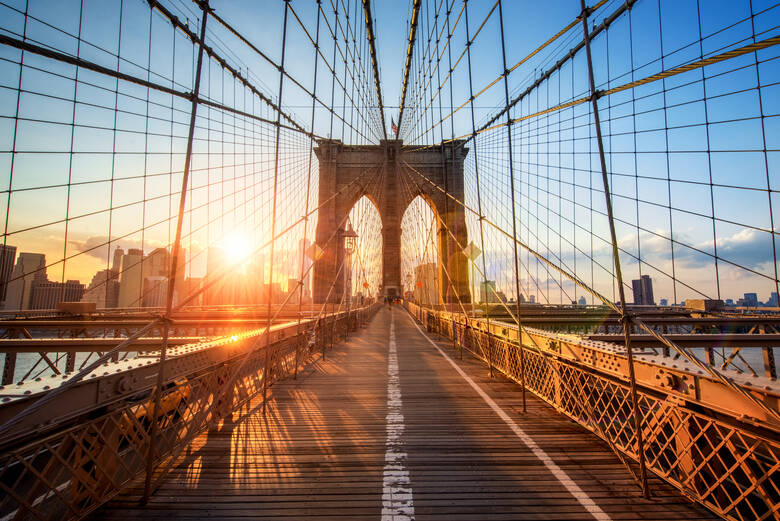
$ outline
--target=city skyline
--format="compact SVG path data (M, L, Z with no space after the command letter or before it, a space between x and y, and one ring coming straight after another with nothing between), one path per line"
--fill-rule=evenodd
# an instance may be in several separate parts
M0 247L0 293L5 297L1 301L3 310L54 309L58 302L94 302L97 309L133 307L160 307L165 305L170 264L170 254L167 249L156 247L146 253L136 248L123 249L118 244L114 250L111 268L96 271L87 281L72 278L62 282L49 279L45 253L18 251L14 245ZM266 281L270 275L262 254L251 255L245 251L247 259L238 266L223 258L213 257L211 270L207 269L198 276L185 276L185 258L180 256L174 293L174 304L194 292L200 290L202 282L222 276L222 281L202 293L194 302L209 305L225 305L234 303L257 304L264 302L268 287ZM294 252L281 251L275 261L276 274L272 295L275 301L298 286L298 277L281 278L281 274L297 272L302 254L304 259L304 271L310 270L312 262L305 254L309 241L301 239L299 246ZM310 274L306 274L303 299L310 299ZM259 287L250 297L249 281L258 281ZM208 250L217 257L222 253L220 247L213 247Z

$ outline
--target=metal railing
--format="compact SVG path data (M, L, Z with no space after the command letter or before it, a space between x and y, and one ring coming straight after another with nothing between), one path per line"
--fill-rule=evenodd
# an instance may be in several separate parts
M517 331L488 325L483 321L424 308L408 303L409 312L431 332L456 340L455 344L518 383L524 382L525 388L608 443L620 458L627 457L637 462L644 458L647 469L677 488L680 492L726 519L743 520L776 519L780 512L780 425L772 418L747 405L743 399L681 362L674 365L635 350L637 389L641 414L637 421L633 421L630 382L625 366L628 361L623 347L525 328L522 345L517 340ZM775 380L772 385L747 384L762 378L745 376L739 384L777 412L780 392ZM638 452L637 434L639 425L644 436L644 452ZM730 375L734 383L740 375Z
M81 388L68 393L68 415L63 415L62 403L52 401L27 422L18 423L0 438L0 519L72 519L86 516L145 473L151 438L155 438L153 490L178 462L183 450L202 432L247 405L267 385L297 374L298 367L319 352L324 357L327 349L369 320L378 307L374 305L346 312L326 314L319 319L305 320L272 327L268 340L264 331L227 337L196 344L169 348L166 364L166 378L157 403L154 399L159 352L145 354L133 360L110 363L81 382ZM57 377L50 377L39 382L29 381L18 386L27 388L15 400L0 407L1 422L48 391Z

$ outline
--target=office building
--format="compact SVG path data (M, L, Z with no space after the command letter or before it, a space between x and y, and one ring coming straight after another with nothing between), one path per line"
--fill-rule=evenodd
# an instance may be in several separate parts
M64 283L49 281L44 281L33 285L32 290L30 309L42 310L56 309L58 302L78 302L82 299L85 289L84 285L77 280L69 280Z
M189 277L184 280L182 291L181 291L179 303L181 304L186 299L201 289L203 283L203 279L199 277ZM184 305L189 306L200 306L203 302L203 294L201 293L190 300Z
M118 275L121 268L122 257L125 253L123 249L117 246L113 253L113 257L111 267L111 271Z
M4 308L4 304L6 299L8 286L14 266L16 254L16 246L0 245L0 309Z
M140 307L142 303L143 279L143 262L144 258L142 250L130 248L121 258L121 267L119 277L119 286L118 307L122 308L131 307Z
M736 305L739 307L758 307L759 303L757 293L744 293L743 298L738 299Z
M33 288L37 285L47 282L45 255L36 253L21 252L14 267L8 284L5 309L14 310L24 310L31 309L33 293Z
M313 261L306 252L311 248L311 242L306 239L302 239L299 241L298 254L298 262L296 266L296 274L300 267L300 259L303 259L303 271L304 275L303 290L303 295L304 299L310 299L311 295L311 266Z
M281 283L275 281L272 285L266 284L262 284L262 289L263 303L267 302L267 299L270 291L271 302L274 304L279 304L284 301L285 295L281 289Z
M162 276L149 276L144 279L143 299L142 300L144 307L153 307L162 308L167 305L168 282L169 278ZM174 289L173 305L177 304L177 295Z
M81 300L83 302L91 302L95 303L97 309L110 308L117 308L119 293L118 269L116 273L113 269L106 269L98 272L94 275ZM119 262L121 266L121 256Z
M506 298L504 294L496 289L496 284L494 280L487 280L480 283L480 302L485 303L496 303L505 302Z
M634 301L634 305L655 305L653 293L652 280L648 275L643 275L638 279L632 280L632 285Z

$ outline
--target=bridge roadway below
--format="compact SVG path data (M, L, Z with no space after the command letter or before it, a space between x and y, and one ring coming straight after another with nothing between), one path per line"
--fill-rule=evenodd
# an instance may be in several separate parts
M368 326L314 362L297 378L274 384L265 417L260 397L230 420L197 439L144 508L138 505L143 483L131 487L95 514L96 519L228 519L481 520L560 519L713 519L713 514L681 497L676 490L655 478L651 478L652 499L644 500L637 485L605 443L528 392L528 411L522 415L520 387L502 376L490 378L486 366L470 357L458 360L450 342L429 339L401 307L380 311ZM397 351L398 378L394 377L392 352Z

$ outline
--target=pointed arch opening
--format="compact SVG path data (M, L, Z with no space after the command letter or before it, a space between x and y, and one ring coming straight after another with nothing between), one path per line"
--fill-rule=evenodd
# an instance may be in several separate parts
M442 283L439 265L438 217L431 204L419 194L410 203L406 209L401 220L401 273L405 296L421 305L430 306L441 304L441 295L440 288Z
M354 205L349 213L348 221L357 235L355 251L351 256L347 284L355 298L372 298L378 296L382 284L383 254L382 222L378 208L368 196L364 195Z

